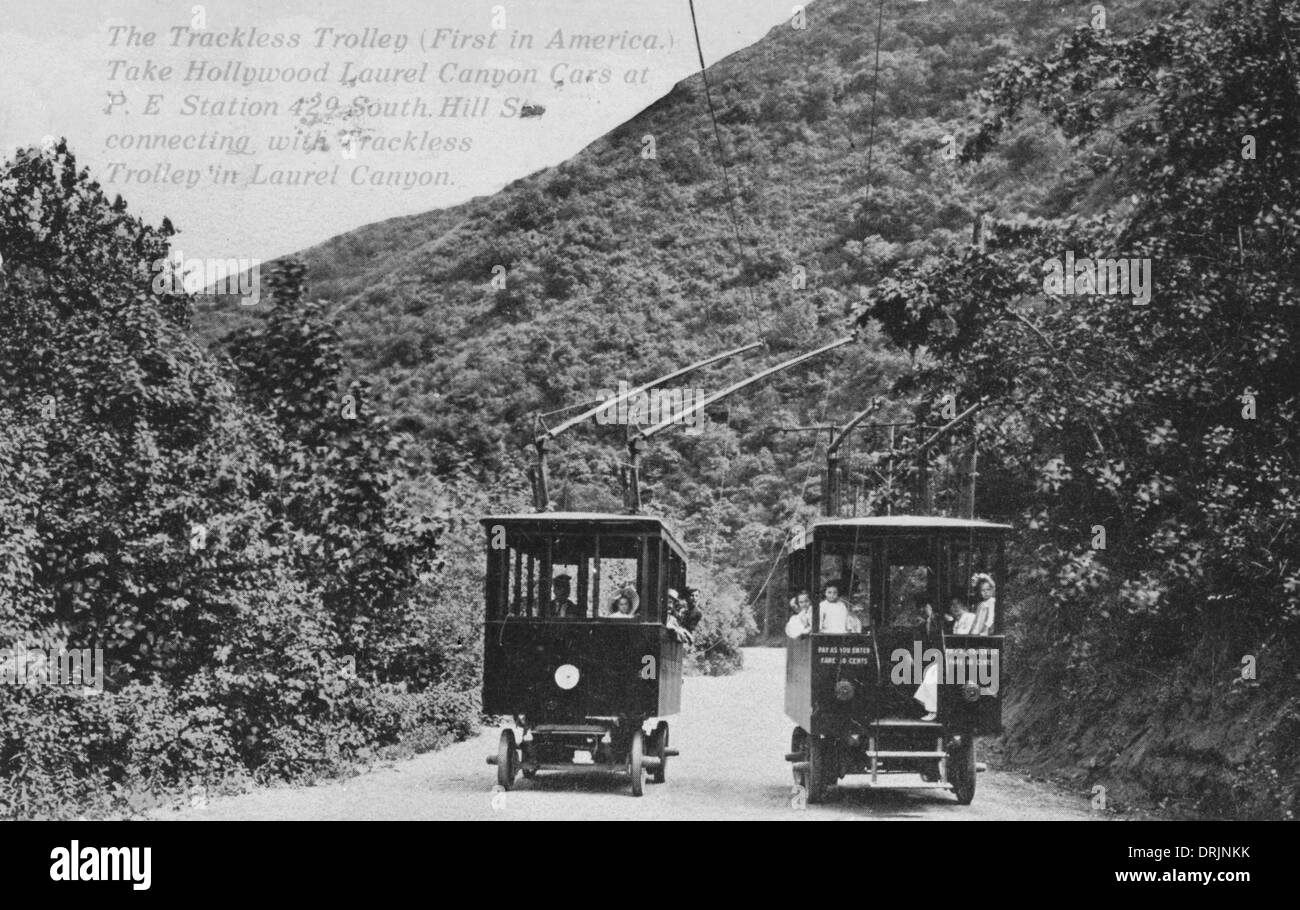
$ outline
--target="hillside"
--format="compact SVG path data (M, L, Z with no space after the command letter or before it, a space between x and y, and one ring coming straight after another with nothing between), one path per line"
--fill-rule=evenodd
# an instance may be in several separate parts
M737 244L701 78L696 76L570 161L458 207L367 226L304 252L313 293L334 302L352 365L437 472L468 466L481 477L520 462L534 415L593 399L597 390L648 377L758 337L770 342L767 364L846 332L871 282L898 261L925 258L969 237L976 211L1044 217L1097 204L1105 189L1070 176L1070 149L1054 131L1033 122L978 168L962 168L943 155L949 135L960 141L975 129L974 108L967 96L991 66L1015 52L1040 52L1087 20L1087 7L1005 2L890 4L883 21L875 143L869 151L876 22L859 3L823 2L810 5L807 30L778 26L762 41L712 66L709 76L730 171L740 238ZM658 507L686 521L690 535L716 532L726 539L705 544L754 591L770 570L771 528L804 509L800 489L819 474L811 436L775 436L771 426L845 418L888 389L908 360L870 340L735 398L712 416L725 425L699 438L658 441L647 459L647 480ZM559 487L578 502L609 503L616 494L617 434L586 432L562 440L553 457ZM1113 29L1136 28L1165 3L1117 3L1110 12ZM196 319L201 336L214 340L246 314L208 311ZM710 390L748 370L754 358L705 373L698 382ZM506 289L490 285L497 266L506 268ZM881 415L904 413L904 403L891 398ZM654 136L655 158L642 157L645 136Z
M1211 814L1275 814L1295 799L1294 762L1284 754L1293 727L1294 675L1283 659L1258 696L1228 679L1240 654L1287 640L1264 616L1252 614L1210 641L1202 614L1207 593L1235 585L1272 599L1287 562L1268 559L1269 584L1218 567L1215 579L1184 568L1180 589L1161 589L1177 609L1123 608L1134 587L1154 591L1164 556L1140 545L1108 555L1113 583L1060 539L1096 521L1097 491L1073 489L1039 513L1040 468L1059 452L1079 467L1076 480L1114 473L1116 486L1192 470L1196 452L1161 463L1151 405L1105 415L1142 420L1105 438L1129 458L1089 463L1083 415L1123 395L1122 383L1098 369L1095 397L1043 351L1004 356L1000 326L980 322L979 307L1027 273L1027 254L981 284L960 271L978 214L1003 226L992 243L1009 248L1045 222L1124 223L1136 202L1148 149L1118 162L1097 123L1140 124L1143 101L1121 94L1102 114L1068 109L1054 123L1046 112L1075 89L1054 79L1070 66L1104 65L1113 43L1205 3L1129 2L1106 5L1108 36L1036 77L1055 94L1021 107L982 157L948 155L979 135L989 104L971 96L1007 60L1049 53L1093 18L1092 4L893 2L885 10L876 80L874 7L824 0L809 6L809 28L777 27L761 42L713 65L708 75L729 171L725 181L699 75L572 159L458 207L371 225L304 252L313 292L336 307L351 371L372 384L381 408L416 441L413 453L429 476L466 473L490 485L504 474L517 487L533 418L755 338L768 341L768 352L703 373L698 383L711 390L763 363L827 342L862 322L862 342L738 397L715 412L709 433L657 440L645 463L652 506L679 522L705 573L739 582L760 611L784 618L767 582L788 523L815 510L820 458L812 436L775 433L776 426L842 420L879 394L886 401L878 419L910 419L920 402L945 388L1016 393L1028 417L981 428L1008 451L990 467L980 511L1021 526L1013 639L1023 661L1004 746L1008 761L1111 787L1119 805L1169 797ZM565 504L605 508L616 502L620 434L598 428L571 435L553 450L554 490ZM1184 545L1226 484L1248 486L1236 476L1205 478L1145 511L1105 513L1133 536L1177 525ZM1159 360L1142 339L1156 336L1127 318L1095 325L1084 315L1054 338L1091 357ZM1263 528L1283 511L1260 488L1251 502L1224 502ZM216 340L248 315L205 311L195 319L202 338ZM1164 406L1186 408L1204 392L1166 380ZM1167 230L1204 198L1164 199ZM863 433L853 454L864 465L885 440ZM936 340L929 305L935 313L958 326L956 339ZM1188 327L1199 343L1225 335L1223 324ZM1224 360L1225 382L1259 377ZM1004 74L1001 87L1031 97L1033 89ZM982 348L961 333L967 318L981 330ZM1170 183L1200 165L1182 160ZM1080 233L1090 241L1106 235L1105 224ZM505 268L505 288L490 283L497 266ZM1282 269L1288 247L1262 268ZM1037 405L1057 409L1034 426ZM1266 761L1250 768L1255 739ZM1188 342L1177 325L1165 340ZM1196 368L1180 361L1177 382Z

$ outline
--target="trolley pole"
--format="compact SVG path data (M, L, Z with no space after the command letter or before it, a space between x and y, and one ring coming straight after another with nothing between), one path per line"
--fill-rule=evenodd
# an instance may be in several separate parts
M548 512L550 508L545 444L573 427L610 410L616 411L624 402L658 386L725 359L745 353L765 345L761 340L709 357L628 390L622 394L596 403L575 416L540 434L533 441L537 459L529 472L534 494L534 505L537 512Z
M879 407L879 399L873 398L868 407L852 417L844 427L832 431L832 437L827 450L827 480L822 511L828 517L837 517L840 513L841 486L840 481L840 459L839 450L851 432Z
M706 408L749 386L780 372L855 341L858 336L854 333L815 350L798 356L761 371L685 408L678 414L670 416L630 437L629 450L632 477L629 486L633 491L629 497L630 510L634 513L639 512L641 505L639 490L636 444L643 440L647 440L673 425L692 415L703 413Z

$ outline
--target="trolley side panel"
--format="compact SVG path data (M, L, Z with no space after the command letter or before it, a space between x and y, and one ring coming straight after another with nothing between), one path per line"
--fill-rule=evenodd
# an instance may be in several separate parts
M660 629L660 657L658 669L658 707L657 716L662 717L677 714L680 710L684 656L685 650L683 644L666 629Z

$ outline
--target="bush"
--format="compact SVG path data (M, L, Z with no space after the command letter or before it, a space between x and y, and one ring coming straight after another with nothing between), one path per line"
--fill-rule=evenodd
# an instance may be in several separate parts
M191 301L154 284L155 265L168 255L169 222L156 229L127 214L123 200L109 201L61 143L44 150L23 150L0 168L0 325L0 597L0 629L5 646L99 648L105 661L102 693L43 685L0 690L0 816L54 817L113 813L177 789L251 780L311 781L373 757L377 748L469 735L477 719L477 672L464 605L478 602L459 574L440 581L437 526L416 518L396 489L410 469L400 440L368 407L368 388L345 380L341 340L323 305L306 299L303 267L283 262L267 278L271 308L266 318L226 338L229 360L202 351L189 336Z
M704 675L726 675L737 671L743 667L742 646L757 630L750 605L740 587L726 575L711 567L701 567L692 574L693 584L699 589L699 601L703 617L695 632L695 645L688 653L686 669L688 673Z

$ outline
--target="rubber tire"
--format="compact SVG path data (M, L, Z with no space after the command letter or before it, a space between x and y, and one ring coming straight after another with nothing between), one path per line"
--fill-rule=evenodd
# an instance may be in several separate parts
M795 727L792 733L790 753L796 755L802 755L805 761L808 735L801 727ZM792 769L793 781L795 785L807 789L806 773Z
M510 729L506 729L501 732L498 749L497 764L497 776L498 784L505 790L510 790L514 783L519 766L516 750L514 731Z
M833 759L834 742L826 737L810 735L808 739L807 759L809 764L807 791L807 801L809 805L826 802L828 794L828 782L833 783L836 779L830 766Z
M633 734L629 750L628 768L631 778L631 792L634 797L640 797L644 794L645 770L643 765L644 749L644 734L639 728Z
M530 743L521 743L519 748L520 760L521 766L525 761L530 760L533 756L531 751L532 747ZM520 774L527 780L533 780L537 775L537 770L521 767Z
M669 744L669 727L667 721L659 721L652 736L652 741L660 759L659 767L651 774L652 783L663 784L666 779L666 765L668 758L667 752Z
M974 741L968 737L962 747L949 752L947 760L948 779L958 803L962 805L969 805L975 796L977 776Z

